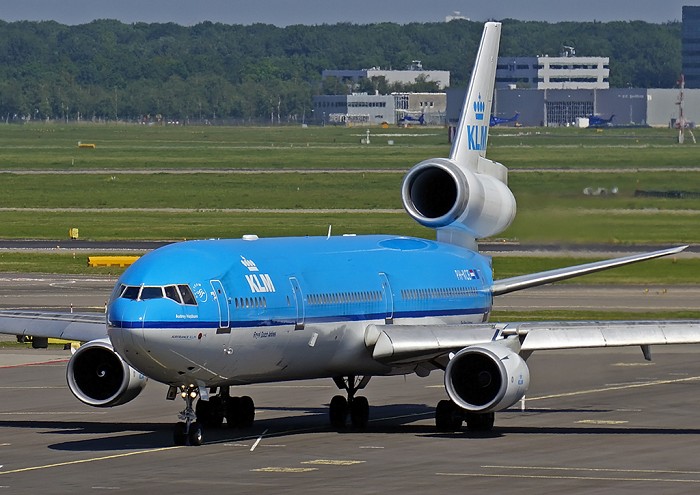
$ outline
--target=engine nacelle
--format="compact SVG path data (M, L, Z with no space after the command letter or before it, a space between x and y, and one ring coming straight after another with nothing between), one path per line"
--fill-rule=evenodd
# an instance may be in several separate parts
M411 217L424 226L436 229L451 228L468 231L474 238L482 238L498 234L509 226L516 214L516 205L514 196L504 181L507 173L502 165L479 157L479 167L483 167L485 173L474 172L458 165L448 158L434 158L416 164L404 177L402 187L402 198L404 206Z
M69 361L66 372L68 385L72 393L82 402L91 406L100 407L111 407L127 403L136 397L146 385L147 378L132 368L116 353L108 340L95 340L81 346L73 355Z
M445 372L445 388L450 398L461 408L473 412L488 412L501 410L510 406L522 398L528 389L530 379L527 364L520 356L504 345L493 342L476 346L467 347L458 352L450 361Z

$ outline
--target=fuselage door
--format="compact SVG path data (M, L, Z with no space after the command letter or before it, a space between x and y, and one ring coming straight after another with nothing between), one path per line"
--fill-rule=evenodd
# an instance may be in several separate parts
M211 280L210 282L213 290L212 293L214 300L217 302L219 314L219 325L220 329L226 329L230 331L230 310L227 296L222 283L218 280Z
M390 284L388 278L386 274L380 271L379 275L381 283L383 297L386 304L386 308L385 321L386 324L393 324L394 311L393 296Z
M289 278L293 293L294 302L296 309L296 317L295 330L300 330L304 328L305 312L304 304L303 299L303 294L300 287L298 280L294 276Z

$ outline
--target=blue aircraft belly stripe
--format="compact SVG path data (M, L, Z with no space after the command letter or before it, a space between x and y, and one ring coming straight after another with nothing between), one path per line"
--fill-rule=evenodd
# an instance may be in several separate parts
M220 321L174 321L170 320L158 321L149 320L145 322L141 321L132 322L128 321L111 321L109 325L119 328L153 328L164 329L171 328L175 329L188 328L216 328L220 326ZM394 312L393 319L410 318L454 316L481 314L488 312L489 308L469 308L467 309L445 310L431 310ZM307 317L303 320L305 324L316 323L327 323L383 319L387 316L385 312L373 314L359 315L337 315L321 317ZM296 320L262 319L264 320L243 320L230 322L231 327L239 328L265 326L280 326L297 324Z

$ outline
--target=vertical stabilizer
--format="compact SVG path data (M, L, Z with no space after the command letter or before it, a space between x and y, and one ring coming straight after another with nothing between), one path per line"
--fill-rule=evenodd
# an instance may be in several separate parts
M501 23L489 22L485 24L481 41L472 73L470 84L468 89L450 155L450 159L460 166L472 171L476 172L478 168L479 157L484 158L487 146L489 125L495 84L495 74L497 63L501 30Z
M485 24L480 45L451 152L449 158L431 158L418 163L407 172L402 185L402 200L407 213L420 224L437 230L437 237L439 241L477 249L476 239L493 236L502 232L511 224L516 212L516 200L507 185L507 167L484 157L486 152L501 28L501 23L490 22Z

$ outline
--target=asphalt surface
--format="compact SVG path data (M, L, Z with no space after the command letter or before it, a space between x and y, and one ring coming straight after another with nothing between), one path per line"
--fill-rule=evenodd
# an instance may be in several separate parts
M417 376L373 378L365 392L371 405L371 421L366 431L333 431L328 427L327 404L337 392L331 380L256 385L233 390L234 395L250 395L256 400L257 422L248 430L222 429L205 431L205 445L198 447L172 447L172 429L183 401L165 401L166 387L152 381L134 401L116 408L96 409L79 403L66 387L65 368L70 351L0 349L0 376L3 399L0 403L0 487L11 493L191 493L213 490L242 493L461 493L691 493L700 489L700 431L696 416L700 378L700 347L654 347L654 362L646 363L638 349L541 352L530 357L531 385L525 402L496 415L496 429L490 434L437 433L434 428L434 406L445 397L440 371L423 380ZM71 304L99 310L115 281L111 278L6 274L0 276L0 307L46 307L61 309ZM684 305L700 300L696 289L678 288L647 292L642 288L551 286L500 297L496 303L527 308L562 301L593 306L617 308L635 304Z
M150 382L140 397L123 406L106 410L90 408L76 401L66 387L64 375L68 353L42 350L0 351L3 400L0 406L0 487L11 493L151 493L186 494L216 491L231 493L466 493L481 494L584 493L651 494L694 493L700 486L700 429L697 424L698 384L700 380L700 355L697 348L655 348L655 362L646 363L637 349L621 350L537 353L530 360L532 382L523 412L519 406L497 414L495 430L489 434L437 433L433 426L433 407L444 395L439 372L425 379L414 377L373 378L365 392L372 406L369 427L364 431L332 431L327 425L327 404L336 390L330 380L249 386L234 392L253 396L257 404L257 421L247 430L222 429L205 431L205 445L198 447L172 447L172 427L182 403L165 401L165 386Z
M674 247L667 245L633 245L599 244L570 245L554 244L525 244L503 241L505 242L485 242L479 243L480 249L487 253L509 253L521 255L539 254L549 256L559 256L582 255L605 256L609 254L619 256ZM93 241L76 239L54 240L0 240L0 250L59 250L124 251L145 251L154 249L170 243L170 241ZM700 254L700 245L691 245L686 249L685 254Z

